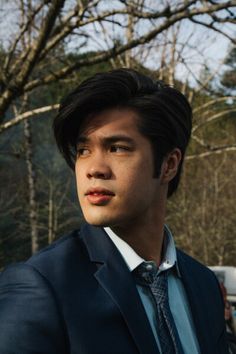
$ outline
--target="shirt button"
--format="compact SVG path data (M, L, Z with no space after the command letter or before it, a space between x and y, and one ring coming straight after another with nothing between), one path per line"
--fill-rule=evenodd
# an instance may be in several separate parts
M146 266L146 270L149 271L150 271L154 268L153 267L151 264L147 264Z

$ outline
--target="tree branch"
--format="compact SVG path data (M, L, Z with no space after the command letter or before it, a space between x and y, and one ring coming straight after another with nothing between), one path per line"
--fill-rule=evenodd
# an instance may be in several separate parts
M18 92L21 92L23 87L25 84L37 61L40 52L44 46L49 36L55 22L60 11L64 4L65 0L51 0L51 6L44 20L40 34L31 47L31 49L27 57L22 65L20 72L15 79L9 86L7 90L5 91L0 99L0 111L4 113L11 101L16 97Z
M214 26L214 22L209 24L203 22L192 18L191 21L195 23L203 26L215 31L216 32L217 32L229 39L232 43L236 44L236 40L232 37L230 36L226 33L219 29Z
M18 124L24 120L30 118L30 117L39 115L43 113L58 109L59 108L59 104L56 104L48 106L38 108L30 111L24 112L24 113L19 115L0 125L0 133Z
M215 114L209 118L202 122L194 126L192 130L193 133L198 129L203 126L217 120L221 118L225 115L233 112L236 112L236 108L231 108L233 109L228 109Z
M10 63L15 51L17 45L20 40L27 31L32 23L37 14L39 13L44 6L50 2L49 0L45 0L37 6L33 12L31 12L29 17L27 21L23 26L17 37L15 39L11 47L8 51L8 55L6 57L5 61L3 65L3 72L4 72L8 71Z
M207 103L203 104L198 107L194 109L193 108L193 112L194 114L201 110L206 108L212 105L215 105L217 103L226 101L230 99L235 100L236 100L236 97L234 96L225 96L223 97L219 97L209 101Z
M214 147L211 148L210 151L205 152L197 154L187 155L185 158L185 160L189 161L194 159L197 158L202 158L210 156L214 154L220 154L226 152L236 151L236 144L231 144L233 145L226 145L222 146Z

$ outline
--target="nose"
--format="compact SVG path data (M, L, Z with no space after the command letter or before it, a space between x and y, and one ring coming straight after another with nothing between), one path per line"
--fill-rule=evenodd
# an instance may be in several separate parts
M92 160L91 159L90 164L88 167L87 173L87 177L90 179L94 178L97 179L110 179L112 175L111 167L104 157L104 156L96 154Z

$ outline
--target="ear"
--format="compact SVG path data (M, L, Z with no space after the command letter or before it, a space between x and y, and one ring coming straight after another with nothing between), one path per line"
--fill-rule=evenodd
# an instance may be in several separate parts
M181 149L175 148L165 157L163 162L162 164L160 180L161 178L161 184L167 184L174 178L177 173L178 169L178 167L182 158L182 154L180 150Z

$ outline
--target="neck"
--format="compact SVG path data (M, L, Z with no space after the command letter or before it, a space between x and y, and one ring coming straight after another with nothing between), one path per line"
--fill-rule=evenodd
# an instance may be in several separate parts
M145 220L144 218L140 218L134 222L125 225L112 227L112 230L121 238L131 246L138 255L147 261L153 261L159 266L161 262L161 256L163 244L164 234L165 207L162 208L157 211L159 212L154 215L150 216Z

